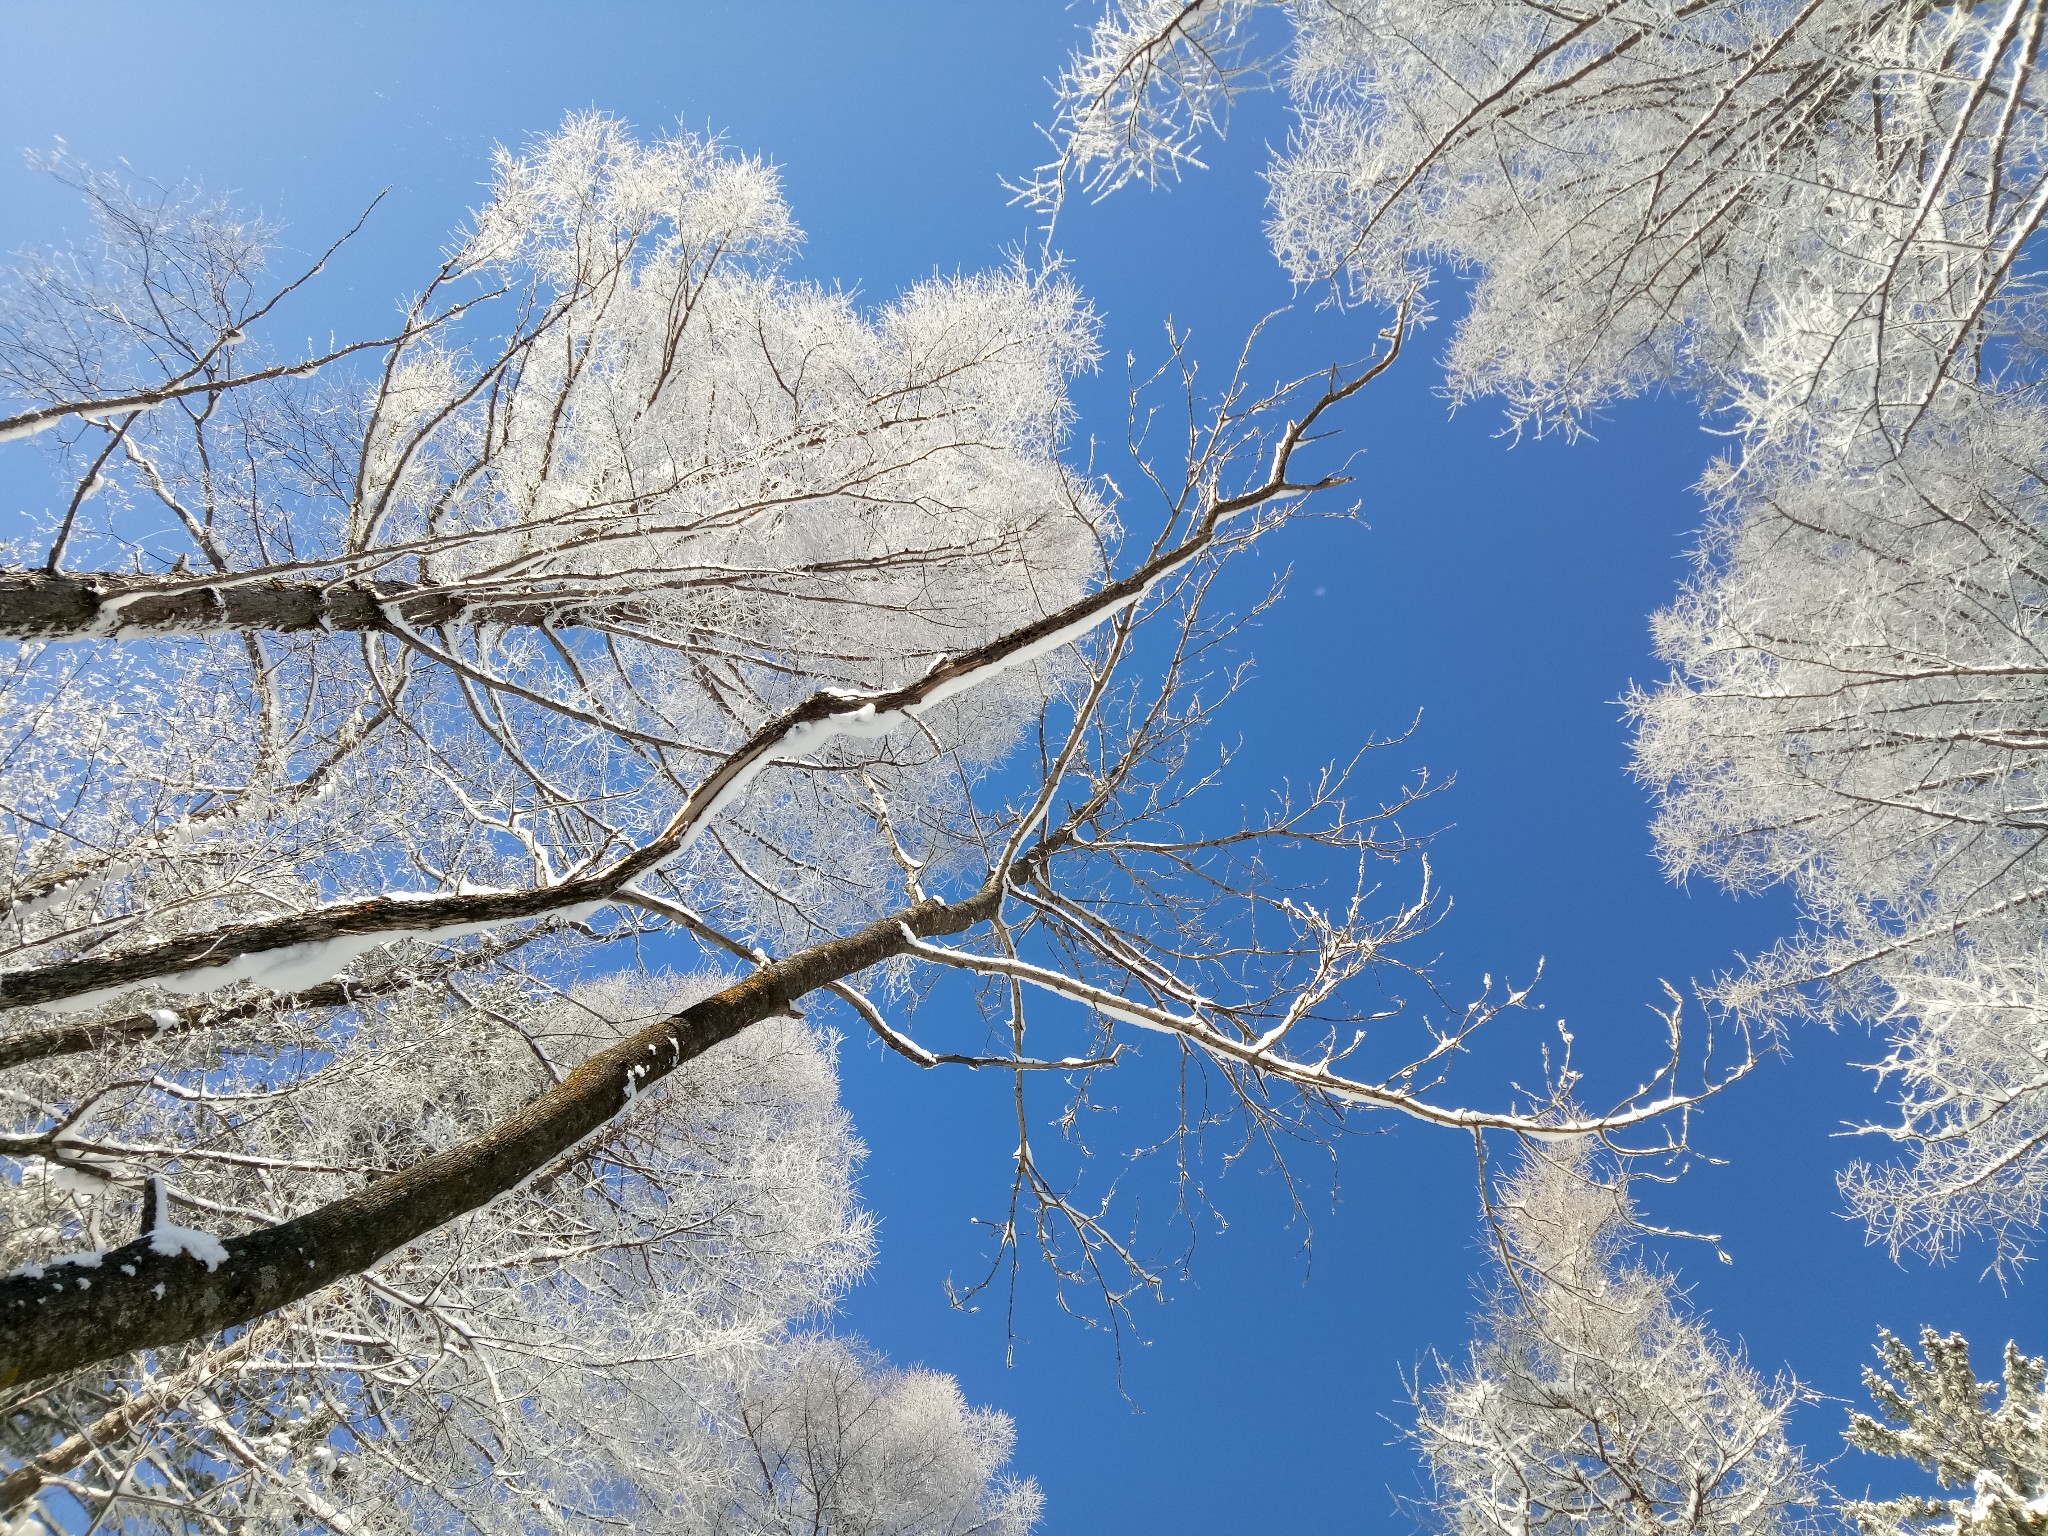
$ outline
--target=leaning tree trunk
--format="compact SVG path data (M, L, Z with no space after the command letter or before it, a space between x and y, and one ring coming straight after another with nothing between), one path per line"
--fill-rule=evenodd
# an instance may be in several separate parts
M910 949L918 939L961 932L994 914L1003 888L997 880L960 903L924 902L781 960L589 1057L559 1084L476 1137L299 1217L222 1241L225 1258L210 1266L171 1243L160 1253L148 1235L84 1262L55 1262L0 1278L0 1389L141 1350L181 1343L253 1320L366 1269L401 1247L505 1194L606 1124L644 1090L702 1052L764 1019L787 1013L800 997Z

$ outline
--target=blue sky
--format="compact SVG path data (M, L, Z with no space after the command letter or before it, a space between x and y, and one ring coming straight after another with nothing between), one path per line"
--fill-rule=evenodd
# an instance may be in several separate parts
M391 195L326 289L319 323L346 335L379 326L477 195L492 146L548 129L568 110L598 106L652 133L681 120L776 161L807 237L802 270L882 299L925 274L992 265L1033 231L998 183L1035 162L1053 74L1087 11L1052 3L301 5L16 4L0 69L0 248L50 239L78 221L72 198L13 155L63 138L80 158L168 180L191 175L283 221L291 246L319 248L385 186ZM1358 450L1363 523L1310 522L1270 544L1267 567L1293 570L1289 599L1247 638L1258 676L1232 721L1245 741L1231 792L1256 806L1266 785L1423 719L1377 762L1387 788L1421 765L1458 781L1411 826L1442 826L1433 862L1457 906L1440 936L1449 981L1548 967L1540 995L1592 1051L1624 1055L1649 1038L1660 981L1706 974L1785 930L1789 904L1670 887L1651 860L1645 799L1626 778L1622 691L1655 675L1645 619L1679 581L1698 507L1688 488L1715 446L1684 401L1650 401L1615 412L1592 442L1507 444L1484 405L1451 418L1433 392L1438 329L1343 418L1344 446ZM1405 1371L1463 1346L1476 1252L1470 1147L1407 1124L1346 1146L1338 1203L1317 1210L1312 1264L1273 1179L1245 1170L1217 1186L1229 1229L1203 1235L1190 1281L1138 1318L1149 1342L1128 1352L1122 1392L1109 1341L1060 1317L1030 1276L1012 1368L999 1316L952 1311L942 1282L974 1271L983 1251L968 1219L995 1210L1007 1177L1000 1083L919 1074L855 1041L846 1052L846 1094L870 1150L863 1188L882 1222L882 1260L844 1318L897 1360L941 1367L1018 1420L1018 1464L1048 1489L1048 1531L1219 1533L1409 1529L1390 1496L1420 1491L1398 1433ZM1877 1326L1962 1328L1989 1362L2009 1334L2043 1349L2039 1283L1999 1291L1975 1253L1944 1269L1893 1265L1836 1214L1841 1123L1878 1112L1857 1062L1877 1053L1868 1037L1810 1034L1709 1112L1699 1144L1728 1161L1652 1198L1659 1218L1724 1234L1728 1266L1699 1244L1672 1249L1698 1300L1767 1372L1788 1363L1821 1391L1852 1399ZM1208 173L1175 190L1069 210L1059 242L1105 320L1106 368L1078 389L1083 433L1121 440L1123 354L1155 359L1170 314L1221 371L1254 318L1290 297L1259 235L1262 148L1286 130L1276 102L1249 101ZM1281 326L1263 365L1276 374L1365 350L1363 319L1308 312ZM1842 1406L1808 1409L1799 1427L1817 1455L1834 1454ZM1470 1096L1504 1097L1501 1077L1471 1070Z

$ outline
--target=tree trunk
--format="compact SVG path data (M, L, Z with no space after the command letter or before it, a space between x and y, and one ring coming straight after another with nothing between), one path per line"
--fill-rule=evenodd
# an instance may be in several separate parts
M925 902L784 959L588 1058L562 1082L479 1136L290 1221L224 1240L227 1259L212 1269L185 1253L159 1254L146 1237L105 1253L89 1266L71 1262L0 1278L0 1389L133 1352L180 1343L256 1319L375 1264L387 1255L507 1192L613 1119L636 1094L703 1052L765 1018L787 1013L799 997L909 949L911 935L922 938L959 933L994 914L1002 887L994 882L960 903Z
M250 631L276 632L393 630L395 617L414 630L455 622L509 625L574 624L594 607L569 598L477 599L429 585L338 580L147 575L115 572L57 573L0 569L0 638L58 640ZM617 598L605 598L593 606L617 608Z

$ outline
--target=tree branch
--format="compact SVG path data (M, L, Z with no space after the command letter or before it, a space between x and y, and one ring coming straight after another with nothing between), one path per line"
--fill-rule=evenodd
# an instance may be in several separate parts
M99 1256L92 1265L56 1264L0 1278L0 1388L16 1385L142 1349L168 1346L251 1321L377 1263L388 1254L506 1193L610 1121L640 1092L688 1061L764 1019L785 1013L804 995L903 952L916 940L959 933L995 913L1002 885L993 881L961 903L924 902L760 968L741 981L589 1057L559 1084L481 1135L291 1221L223 1240L226 1259L211 1267L181 1251L160 1254L147 1236Z

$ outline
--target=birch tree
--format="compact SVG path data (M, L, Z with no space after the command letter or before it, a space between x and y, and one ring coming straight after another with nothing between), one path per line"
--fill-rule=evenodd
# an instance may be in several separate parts
M1659 797L1658 835L1673 875L1704 872L1741 889L1789 880L1802 898L1812 931L1721 989L1721 1003L1771 1021L1843 1006L1890 1029L1905 1162L1848 1174L1851 1203L1886 1241L1946 1254L1965 1233L1988 1233L2002 1264L2026 1251L2048 1179L2039 1026L2021 1002L2042 952L2026 694L2038 662L2042 314L2037 241L2048 202L2040 4L1572 6L1394 0L1261 6L1249 0L1117 0L1061 82L1056 158L1027 189L1042 201L1178 174L1223 125L1236 90L1283 77L1298 126L1271 166L1270 237L1294 279L1342 302L1387 304L1446 267L1472 279L1445 358L1451 397L1504 401L1511 430L1572 432L1612 402L1672 383L1689 388L1741 446L1706 479L1713 518L1696 580L1657 625L1670 683L1638 698L1638 772Z
M1470 1356L1418 1392L1415 1438L1438 1496L1427 1523L1464 1536L1516 1533L1686 1531L1754 1535L1801 1530L1821 1485L1785 1432L1788 1415L1803 1393L1788 1377L1767 1383L1692 1313L1674 1279L1630 1252L1639 1230L1625 1177L1585 1143L1531 1141L1488 1205L1494 1260L1488 1300Z
M1183 1077L1167 1136L1213 1127L1189 1079L1207 1077L1252 1143L1327 1138L1380 1111L1457 1129L1599 1130L1645 1149L1682 1145L1687 1110L1750 1064L1722 1049L1711 1076L1673 1021L1664 1065L1599 1113L1519 1097L1477 1108L1444 1082L1471 1035L1527 997L1509 986L1448 1009L1423 983L1405 1010L1389 999L1439 908L1424 866L1405 901L1375 905L1381 864L1406 852L1399 794L1361 807L1346 769L1244 821L1209 813L1195 745L1232 693L1231 624L1208 599L1224 565L1345 479L1318 440L1400 350L1400 316L1369 360L1258 390L1246 362L1210 391L1177 343L1158 378L1189 411L1177 444L1132 443L1155 494L1142 519L1064 461L1065 377L1090 356L1086 309L1056 271L935 282L870 311L787 275L793 230L766 168L689 136L646 145L593 116L499 162L492 198L388 338L278 363L251 353L313 277L260 288L259 237L216 204L75 174L103 220L101 249L30 265L7 323L15 431L52 450L69 491L10 581L8 967L0 973L9 1249L0 1283L0 1385L17 1401L110 1406L11 1477L17 1499L61 1484L145 1524L164 1498L260 1496L313 1522L595 1523L620 1507L697 1530L738 1435L763 1473L729 1498L763 1522L869 1508L888 1530L1029 1522L1033 1499L997 1478L1001 1435L930 1385L831 1364L789 1377L802 1320L857 1268L866 1234L843 1197L849 1156L814 1032L825 1009L923 1070L1003 1072L1013 1081L1015 1168L993 1231L992 1281L1039 1248L1067 1302L1115 1309L1165 1278L1118 1212L1070 1179L1041 1128L1152 1036ZM833 1403L888 1430L794 1444ZM1312 906L1302 875L1351 893Z

